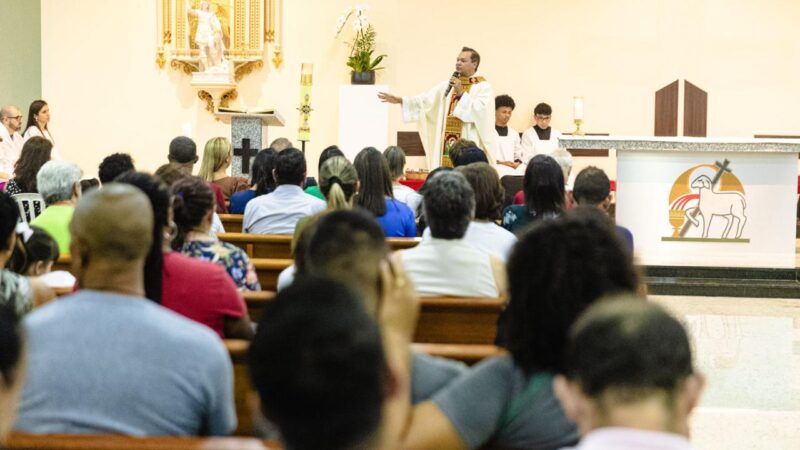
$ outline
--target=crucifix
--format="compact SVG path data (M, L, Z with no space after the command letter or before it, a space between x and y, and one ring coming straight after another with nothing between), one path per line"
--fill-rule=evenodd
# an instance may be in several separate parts
M711 190L715 186L725 172L732 172L728 167L730 163L728 159L725 159L722 164L718 161L714 162L718 169L713 178L711 182ZM687 233L689 228L691 225L691 221L686 221L683 226L680 232L680 236L683 237ZM695 218L699 212L699 208L695 208L690 214L691 218ZM709 218L704 220L711 220Z
M259 149L257 148L250 148L250 138L242 138L241 141L241 148L234 148L233 153L235 156L239 156L242 158L241 167L241 172L244 174L250 174L250 163L251 157L254 157L258 153Z

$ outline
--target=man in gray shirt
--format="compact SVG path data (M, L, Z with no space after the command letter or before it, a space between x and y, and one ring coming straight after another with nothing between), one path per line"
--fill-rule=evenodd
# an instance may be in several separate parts
M34 311L24 321L27 336L28 366L16 430L37 433L116 433L132 435L227 435L235 429L236 420L232 388L232 366L224 345L212 331L153 303L144 297L144 259L150 247L153 228L153 213L148 199L136 187L111 183L102 189L90 192L77 204L70 227L72 238L71 251L73 268L82 291Z

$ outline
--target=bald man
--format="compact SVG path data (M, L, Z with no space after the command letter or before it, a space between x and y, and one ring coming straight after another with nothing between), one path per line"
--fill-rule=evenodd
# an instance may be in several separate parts
M100 190L92 190L77 203L70 227L73 271L82 289L75 294L34 311L24 321L28 342L28 360L27 377L19 407L17 430L36 433L159 435L226 435L233 431L236 421L232 389L232 367L225 347L213 331L171 312L144 298L144 260L151 244L153 213L147 197L133 186L111 183Z
M0 107L0 139L0 179L8 179L13 176L14 166L20 155L23 144L23 139L19 132L22 126L22 115L20 111L16 106L10 105Z

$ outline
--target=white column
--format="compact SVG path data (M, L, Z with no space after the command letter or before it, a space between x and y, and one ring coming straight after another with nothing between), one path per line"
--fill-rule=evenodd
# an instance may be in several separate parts
M339 91L339 110L338 145L350 161L365 147L371 146L376 148L382 152L389 144L388 127L388 104L380 102L377 97L378 92L388 92L389 88L385 85L342 85Z

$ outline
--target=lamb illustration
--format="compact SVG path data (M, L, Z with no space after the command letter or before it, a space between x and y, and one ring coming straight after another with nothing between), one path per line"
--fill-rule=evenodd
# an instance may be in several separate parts
M738 192L717 192L713 190L712 180L707 175L701 175L692 182L691 187L698 189L699 201L696 207L687 210L685 216L694 226L699 226L699 220L695 217L700 214L703 219L703 230L702 237L707 239L711 221L715 215L725 217L728 221L721 237L727 239L730 232L735 218L737 223L735 238L740 239L746 220L744 212L746 204L744 196Z

